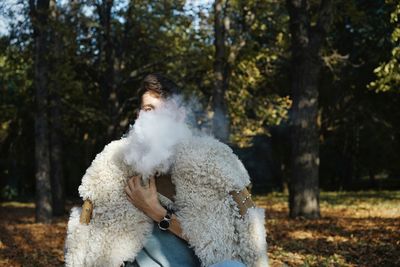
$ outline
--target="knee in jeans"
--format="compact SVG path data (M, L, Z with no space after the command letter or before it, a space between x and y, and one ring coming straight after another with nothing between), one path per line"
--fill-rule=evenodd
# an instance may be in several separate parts
M214 264L208 267L247 267L244 264L238 261L228 260Z

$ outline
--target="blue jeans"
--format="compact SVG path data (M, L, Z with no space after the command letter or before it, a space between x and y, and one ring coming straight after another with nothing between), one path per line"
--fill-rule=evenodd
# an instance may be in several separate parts
M148 239L142 250L137 255L134 262L125 262L125 267L201 267L200 261L189 246L187 242L174 235L174 234L168 231L161 231L156 224L154 226L152 234ZM209 266L212 267L246 267L241 263L236 261L232 261L225 261Z
M208 267L247 267L242 263L237 261L228 260L218 263L214 264Z

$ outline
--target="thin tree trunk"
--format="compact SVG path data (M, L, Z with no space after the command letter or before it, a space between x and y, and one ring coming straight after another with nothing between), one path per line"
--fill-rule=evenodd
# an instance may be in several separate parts
M50 162L49 143L48 139L49 135L47 110L48 106L48 59L47 61L49 31L47 27L49 8L49 0L38 0L36 1L30 0L30 11L31 19L34 30L35 49L34 66L35 100L36 100L35 124L35 167L36 189L36 211L35 213L37 222L43 222L47 223L51 221L52 215L52 204L50 174Z
M118 93L117 90L116 79L115 58L115 54L112 37L111 30L111 10L113 5L113 1L108 0L106 8L107 10L107 21L105 27L106 27L105 42L105 46L106 65L107 63L106 72L106 85L109 91L108 96L108 105L109 113L111 118L111 122L107 131L109 139L115 139L118 129L118 111L120 106Z
M229 142L229 120L225 98L225 93L227 89L227 63L225 41L225 34L226 34L224 26L224 0L216 0L214 4L214 28L215 38L214 42L215 50L214 73L214 88L212 96L212 108L213 112L212 125L212 131L216 138L217 138L223 142Z
M116 137L118 122L118 112L120 105L116 83L115 54L113 43L112 26L112 9L114 1L112 0L104 0L96 6L97 8L100 19L101 28L102 30L99 37L100 41L99 43L101 52L100 57L104 56L104 62L100 61L100 64L105 64L105 69L102 78L101 87L104 106L107 107L107 112L110 119L107 131L107 136L108 142Z
M62 65L61 59L62 51L62 42L59 31L57 32L58 27L54 27L51 35L54 46L53 55L51 65L56 74L56 78L51 82L50 95L50 139L50 153L52 197L53 203L53 215L59 216L64 214L65 210L65 198L62 153L62 140L61 135L62 127L61 100L60 91L62 87L58 75L61 72L57 68ZM50 0L51 16L53 21L52 25L57 25L59 24L55 0Z
M61 113L59 109L60 101L58 96L54 96L52 106L54 103L54 107L51 108L51 115L52 121L51 138L50 137L51 144L51 172L53 207L53 215L59 216L64 214L65 210L65 184L63 172L62 149L62 141L60 132L61 130L61 124L60 119Z
M317 120L318 116L318 100L319 94L318 83L322 65L319 54L322 42L330 23L331 9L331 0L322 0L318 23L314 28L311 24L310 3L306 0L287 0L287 5L290 17L290 30L292 37L292 45L291 49L292 53L292 84L291 84L293 103L291 113L292 131L291 140L292 144L291 165L291 178L289 190L290 192L289 199L290 217L297 217L316 218L320 217L319 198L319 129Z

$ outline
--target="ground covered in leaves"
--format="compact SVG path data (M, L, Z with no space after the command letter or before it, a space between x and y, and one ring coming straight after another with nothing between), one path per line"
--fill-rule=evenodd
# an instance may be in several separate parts
M321 194L321 211L323 216L320 220L288 219L287 196L283 194L273 194L255 197L256 203L266 209L266 222L268 246L268 252L272 266L400 266L400 191L375 191L373 192L355 192L331 193L325 192ZM0 266L63 266L63 249L68 215L54 219L53 223L49 225L34 223L34 203L5 202L0 205Z

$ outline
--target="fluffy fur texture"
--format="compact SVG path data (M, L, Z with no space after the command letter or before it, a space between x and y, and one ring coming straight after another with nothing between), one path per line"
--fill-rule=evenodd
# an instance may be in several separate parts
M176 187L175 203L160 195L160 201L166 205L173 205L182 227L184 234L188 237L190 245L201 261L203 267L225 260L232 259L240 260L249 267L268 267L264 222L264 210L260 208L251 208L245 216L241 217L235 202L228 193L233 190L240 190L250 183L248 173L241 162L228 146L209 136L194 136L177 144L171 171L171 178ZM81 198L92 200L94 207L92 219L88 225L79 224L80 208L72 208L68 225L65 256L66 266L119 266L125 261L132 261L143 246L153 227L153 222L127 200L124 190L124 184L135 171L123 162L123 148L128 143L125 137L107 145L102 152L98 154L84 175L79 190Z

